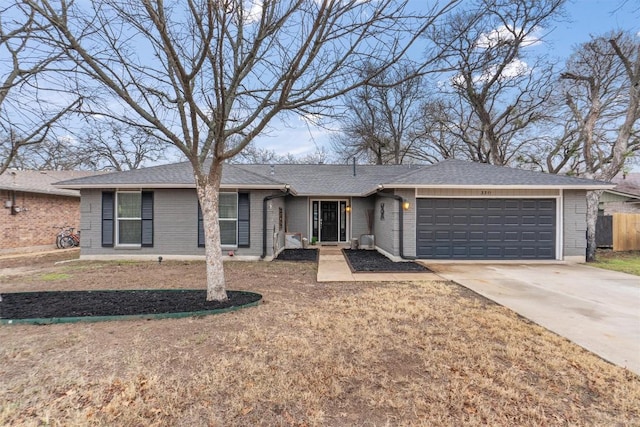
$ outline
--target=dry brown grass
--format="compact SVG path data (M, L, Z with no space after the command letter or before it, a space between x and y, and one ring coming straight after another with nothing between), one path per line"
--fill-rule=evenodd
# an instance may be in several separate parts
M275 263L234 263L226 265L230 288L257 291L265 296L260 306L222 315L196 318L40 326L0 326L0 425L292 425L370 425L638 425L640 421L640 379L499 306L490 303L449 282L316 284L313 264ZM204 276L202 263L130 264L81 263L49 268L46 272L63 272L70 277L48 282L40 279L42 273L0 278L0 292L37 289L108 289L135 287L203 287Z

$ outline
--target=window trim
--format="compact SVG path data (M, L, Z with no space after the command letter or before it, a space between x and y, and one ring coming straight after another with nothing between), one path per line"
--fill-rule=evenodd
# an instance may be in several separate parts
M114 219L115 247L120 248L138 248L142 247L142 190L126 190L124 191L115 191L114 215ZM140 194L140 203L141 209L138 217L134 217L120 218L120 215L118 211L119 203L119 195L124 193L133 194ZM141 230L140 237L140 243L120 243L120 221L139 221Z
M223 195L235 195L235 217L231 218L221 218L219 214L218 222L235 222L235 243L222 243L222 233L220 233L221 242L220 247L223 249L236 249L240 247L249 247L249 244L239 244L239 227L240 221L239 208L240 192L235 192L225 191L219 193L219 196ZM197 201L197 243L198 247L205 247L204 234L204 224L201 206L198 199ZM250 223L250 214L248 219L243 221ZM245 195L250 193L241 193ZM219 200L219 208L220 206L220 198Z

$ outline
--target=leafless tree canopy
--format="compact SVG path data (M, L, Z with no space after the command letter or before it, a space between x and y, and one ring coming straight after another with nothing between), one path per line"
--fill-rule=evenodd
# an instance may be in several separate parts
M564 101L562 115L567 120L553 148L546 157L550 170L560 170L602 180L610 180L621 171L627 161L640 150L640 130L638 124L640 117L640 41L637 35L626 33L613 33L596 38L578 47L567 63L564 71L561 75L561 93ZM588 260L595 259L595 230L600 192L592 192L587 196Z
M4 172L18 153L25 147L38 144L50 136L52 127L80 104L81 96L65 93L62 87L58 87L57 83L67 77L60 61L60 52L40 42L40 37L46 32L46 27L38 22L33 11L21 9L17 4L4 5L0 6L0 173Z
M543 35L544 26L557 17L565 0L518 0L514 1L492 0L477 0L465 11L453 15L446 25L436 28L430 34L430 41L445 53L442 60L453 72L441 78L438 88L441 95L434 100L435 105L426 108L426 121L435 123L425 123L425 129L430 130L436 123L435 135L425 134L440 147L447 137L451 150L470 160L501 165L514 164L535 142L538 136L537 128L546 118L544 106L550 95L552 74L551 66L544 58L527 56L527 48L536 44ZM446 109L434 117L433 112L441 107ZM460 141L466 146L464 151L459 150Z
M363 71L377 75L367 84L346 96L346 111L341 120L341 131L333 141L334 148L342 160L347 160L353 156L370 163L379 164L400 164L407 161L423 160L418 143L418 127L420 123L420 105L424 97L423 84L424 77L410 64L400 63L379 74L373 65Z

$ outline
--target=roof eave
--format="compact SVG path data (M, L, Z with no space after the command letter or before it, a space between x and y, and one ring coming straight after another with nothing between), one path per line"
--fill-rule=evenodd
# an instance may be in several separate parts
M441 184L418 185L398 184L385 184L384 188L405 189L417 189L425 188L429 189L433 188L452 189L511 189L515 190L550 189L559 189L570 190L574 189L587 190L608 190L614 188L615 185L600 184L596 185L498 185L494 184L480 185L463 185Z
M155 189L195 189L196 187L194 183L173 184L169 183L158 184L156 183L124 183L122 184L106 183L100 184L88 184L66 185L55 185L59 188L79 190L86 189L103 189L107 188L124 189L138 189L142 188ZM268 190L281 190L287 186L285 185L279 185L233 184L222 184L219 188L224 189L234 188L241 189ZM295 193L295 191L290 189L291 194Z
M636 199L640 199L640 195L637 195L629 193L619 191L615 190L607 190L609 193L617 195L624 197L632 198Z

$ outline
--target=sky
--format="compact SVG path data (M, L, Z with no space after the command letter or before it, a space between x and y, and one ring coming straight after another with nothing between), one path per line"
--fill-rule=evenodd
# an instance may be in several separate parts
M555 27L546 29L546 35L540 47L548 49L548 53L562 62L570 55L573 48L582 43L589 41L591 36L598 36L613 30L628 30L640 35L640 7L635 0L574 0L569 2L566 8L566 17L555 23ZM289 153L300 156L314 153L317 147L325 147L330 148L332 130L312 126L297 117L293 116L284 119L276 119L269 134L259 136L255 141L256 145L262 148L273 150L282 155ZM411 0L416 4L424 0Z

